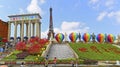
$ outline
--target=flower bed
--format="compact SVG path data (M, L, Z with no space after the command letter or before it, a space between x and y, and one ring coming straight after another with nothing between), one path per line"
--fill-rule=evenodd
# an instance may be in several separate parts
M6 61L10 61L15 60L13 61L22 60L29 62L31 61L35 62L33 61L39 62L43 61L43 57L41 57L42 52L45 50L46 50L46 45L50 44L48 43L50 42L46 39L40 39L37 37L33 37L35 38L30 38L27 43L23 42L20 42L16 44L16 50L12 52L4 58L1 60Z
M118 48L116 47L111 44L107 44L103 43L105 44L93 43L70 43L70 45L77 54L78 54L79 58L79 59L83 59L96 60L104 60L102 61L107 60L114 60L112 61L116 60L120 60L120 48Z

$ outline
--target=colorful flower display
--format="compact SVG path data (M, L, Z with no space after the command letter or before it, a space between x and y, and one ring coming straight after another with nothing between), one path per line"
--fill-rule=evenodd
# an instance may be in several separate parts
M77 49L82 52L87 52L88 51L87 48L82 47L82 48Z

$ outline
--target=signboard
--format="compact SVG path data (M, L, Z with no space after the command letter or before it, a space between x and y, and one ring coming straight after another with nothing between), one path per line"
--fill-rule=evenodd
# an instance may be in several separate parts
M22 16L14 17L10 17L10 21L14 21L23 20L33 20L38 19L40 18L36 15L32 16Z

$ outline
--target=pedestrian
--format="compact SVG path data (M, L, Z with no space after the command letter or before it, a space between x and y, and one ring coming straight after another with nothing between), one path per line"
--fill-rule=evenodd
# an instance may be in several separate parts
M74 61L71 61L72 67L74 67Z
M56 67L57 59L55 56L53 62L54 63L54 67Z
M49 60L45 59L45 67L48 67L48 61Z
M45 60L45 67L48 67L48 55L46 55Z
M22 62L20 66L21 67L25 67L24 62Z
M46 60L48 60L48 55L46 55Z

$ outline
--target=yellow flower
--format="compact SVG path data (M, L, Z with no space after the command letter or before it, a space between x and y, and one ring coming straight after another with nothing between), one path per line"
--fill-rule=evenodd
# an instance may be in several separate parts
M38 58L35 59L38 60Z
M38 53L38 58L40 56Z

